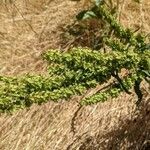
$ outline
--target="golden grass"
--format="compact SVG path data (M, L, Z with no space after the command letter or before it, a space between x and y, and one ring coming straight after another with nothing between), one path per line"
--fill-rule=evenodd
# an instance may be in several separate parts
M73 17L76 12L77 8L75 7L76 3L65 0L67 1L59 0L44 1L38 0L34 1L34 0L19 0L12 3L0 4L1 13L0 14L0 55L1 53L0 60L0 74L4 74L11 75L21 74L29 72L37 72L42 73L45 67L40 56L43 50L50 48L59 48L58 44L59 40L60 31L59 27L71 21Z
M136 95L128 95L124 93L117 98L95 105L83 107L79 109L78 100L82 97L75 97L67 103L63 101L59 103L49 102L40 106L34 105L27 110L21 110L11 116L7 114L0 114L0 150L129 150L140 150L145 148L150 142L150 96L147 85L143 84L144 100L139 110L136 110L136 107L134 103L136 99ZM78 3L67 0L17 0L12 3L8 0L0 4L0 75L15 75L27 73L45 73L46 65L41 59L40 55L45 50L49 48L61 48L59 44L61 31L60 27L64 26L72 21L75 14L84 7L86 7L87 0ZM147 0L143 0L141 4L131 3L131 0L119 0L120 20L126 26L135 29L141 26L141 31L148 33L150 30L150 18L149 14L150 10L150 2Z

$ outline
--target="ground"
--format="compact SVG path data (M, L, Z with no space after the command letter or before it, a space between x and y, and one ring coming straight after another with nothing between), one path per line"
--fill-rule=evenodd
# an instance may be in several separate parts
M79 108L77 102L82 97L74 97L68 102L63 101L59 103L49 102L40 106L34 105L26 110L20 110L12 115L4 114L0 114L0 150L78 150L76 149L85 150L127 150L125 149L136 150L143 149L150 141L150 97L148 88L144 88L144 101L138 111L135 104L136 94L128 95L124 93L119 97L100 104ZM7 1L1 1L0 8L0 75L10 75L8 76L21 75L27 73L46 74L46 64L41 58L41 53L49 49L61 49L61 41L60 37L63 27L71 23L75 18L75 14L88 5L86 0L79 2L67 0L25 0ZM120 13L120 20L124 26L129 27L135 30L140 27L141 32L149 33L150 29L150 18L149 14L150 10L150 1L146 0L142 0L140 5L132 1L134 0L119 0L119 5L118 9ZM142 87L147 87L144 83Z

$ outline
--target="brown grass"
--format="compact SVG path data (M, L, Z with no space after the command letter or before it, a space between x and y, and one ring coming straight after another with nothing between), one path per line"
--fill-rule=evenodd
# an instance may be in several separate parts
M150 98L149 89L146 84L143 83L144 101L138 110L135 105L136 95L128 95L124 93L119 97L100 104L79 108L78 101L81 97L75 97L67 103L63 101L59 103L50 102L40 106L34 105L27 110L21 110L10 116L7 114L0 114L0 150L129 150L146 150L146 146L150 145ZM17 0L10 4L11 1L1 1L0 6L0 75L15 75L27 73L45 73L46 65L41 59L40 54L49 48L61 48L59 44L61 31L60 27L70 24L77 12L87 5L86 0L79 3L67 0ZM119 0L120 20L126 26L135 29L141 26L141 31L148 33L150 30L150 18L149 14L150 10L150 2L147 0L143 0L141 4L131 3L131 0Z

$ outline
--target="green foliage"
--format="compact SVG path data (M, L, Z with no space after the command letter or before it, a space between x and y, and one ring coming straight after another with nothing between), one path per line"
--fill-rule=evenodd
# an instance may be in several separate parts
M104 3L103 6L98 0L96 6L89 11L83 11L79 19L90 19L90 17L96 17L107 23L109 30L114 32L114 35L110 38L109 36L105 36L103 41L107 48L106 52L94 50L86 48L74 48L66 52L61 52L57 50L50 50L42 55L43 58L48 61L49 65L49 70L48 68L49 76L31 75L27 75L23 77L0 77L0 112L14 111L22 108L31 106L34 102L40 104L49 100L57 101L61 99L68 99L74 95L81 95L89 89L101 84L106 83L111 79L114 78L114 83L109 86L108 88L80 101L82 105L93 104L105 101L109 98L117 97L121 92L125 92L131 95L130 89L134 88L135 92L138 97L138 102L140 102L143 96L140 90L140 85L141 81L145 80L149 82L150 72L150 52L149 46L145 41L145 37L139 34L134 35L132 31L128 29L124 29L115 19L107 9ZM127 75L121 78L119 75L122 69L126 69L129 73Z

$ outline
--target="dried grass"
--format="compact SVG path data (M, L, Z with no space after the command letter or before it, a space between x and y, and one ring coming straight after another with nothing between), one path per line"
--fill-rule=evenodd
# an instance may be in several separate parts
M7 114L0 114L0 150L129 150L146 150L148 143L150 147L150 102L149 87L143 83L144 101L138 111L134 103L136 99L136 95L128 95L124 93L119 97L100 104L79 108L78 101L81 97L75 97L67 103L63 101L59 103L49 102L40 106L34 105L27 110L21 110L10 116ZM60 36L61 32L60 27L72 22L74 16L83 6L86 7L88 1L81 1L79 5L75 2L59 0L17 0L10 4L11 1L4 1L0 5L0 74L11 75L16 75L30 72L35 73L45 73L46 65L40 58L40 54L45 50L49 48L59 48ZM147 0L143 0L141 6L135 3L131 3L131 0L120 0L119 8L120 12L120 21L126 26L134 29L141 27L141 31L148 33L150 30L150 17L148 12L150 11L150 2Z

